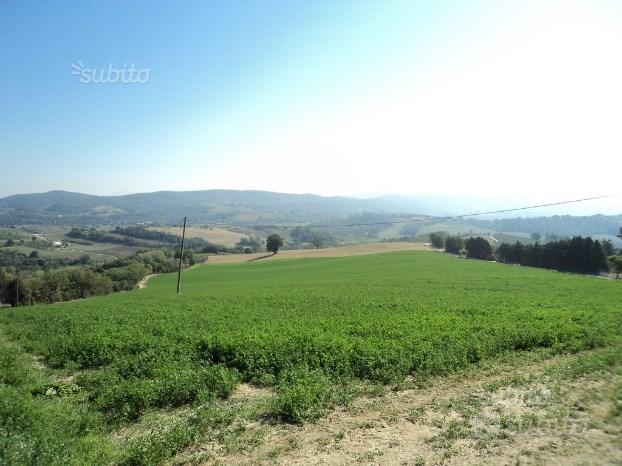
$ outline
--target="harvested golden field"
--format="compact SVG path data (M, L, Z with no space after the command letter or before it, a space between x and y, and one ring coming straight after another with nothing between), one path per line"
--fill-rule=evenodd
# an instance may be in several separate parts
M257 260L266 260L304 258L335 257L356 256L386 252L412 250L429 250L429 248L422 243L404 242L383 242L377 243L362 244L318 249L309 249L287 250L281 251L275 255L265 252L249 254L235 254L210 256L209 263L236 263Z
M232 247L242 238L249 236L244 234L216 227L186 227L186 238L201 238L214 244ZM181 236L181 227L151 227L149 230L162 232L163 233Z

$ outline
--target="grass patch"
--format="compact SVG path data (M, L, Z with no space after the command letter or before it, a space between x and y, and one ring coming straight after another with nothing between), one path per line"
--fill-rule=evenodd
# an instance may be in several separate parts
M329 378L322 372L317 370L310 370L305 367L297 367L283 373L276 388L276 395L273 401L272 408L274 416L286 422L301 423L305 421L314 420L320 417L337 402L338 398Z

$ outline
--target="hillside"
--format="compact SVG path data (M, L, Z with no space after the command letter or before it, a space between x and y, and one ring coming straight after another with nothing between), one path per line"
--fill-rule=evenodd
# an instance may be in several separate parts
M99 196L61 191L51 191L46 193L13 195L0 200L0 224L51 223L67 224L78 223L89 224L119 222L131 223L140 222L153 222L176 223L185 215L193 218L194 223L227 222L239 224L258 223L321 221L363 212L382 212L396 209L390 203L380 200L365 200L342 197L325 197L309 194L289 194L261 191L207 190L180 192L166 191L115 196Z
M616 407L620 378L609 374L619 369L620 282L459 258L433 252L411 251L355 257L285 260L202 266L183 273L182 296L175 296L175 273L154 277L146 289L57 305L27 307L0 311L0 394L7 403L0 403L0 435L4 436L4 458L15 464L27 463L36 451L36 463L93 464L158 464L173 457L172 463L232 464L281 457L284 464L310 464L316 455L325 455L327 464L371 461L382 454L389 464L424 464L437 464L444 458L455 458L451 464L480 464L478 452L512 457L514 438L524 434L557 440L573 435L575 452L590 453L578 442L584 431L542 430L546 422L564 422L559 413L570 412L572 423L591 422L589 434L614 451L620 437ZM563 395L575 372L602 379L590 389L599 399ZM564 453L546 446L533 454L559 456ZM310 422L327 416L331 419L316 426ZM546 368L562 371L547 376ZM322 448L343 443L344 448Z
M571 235L585 236L592 235L606 235L615 237L619 232L622 225L622 215L600 215L584 216L557 215L546 217L509 218L489 220L472 220L471 222L479 226L497 231L512 232L537 232L542 234Z
M454 200L450 197L420 196L405 197L393 196L371 199L359 199L343 197L326 197L310 194L292 194L263 191L206 190L181 192L166 191L115 196L99 196L61 191L51 191L47 193L15 195L0 199L0 225L99 225L145 223L178 224L184 216L188 216L192 225L218 224L237 225L243 228L255 225L327 223L337 225L324 230L344 242L364 242L426 235L435 231L445 231L457 234L481 234L510 235L506 239L512 241L518 238L528 240L531 233L539 233L543 236L553 234L561 236L586 235L613 240L618 246L622 244L615 236L622 225L622 215L557 216L487 219L472 218L464 219L431 219L425 222L385 224L381 222L410 219L416 216L443 216L446 212L461 213L483 210L487 205L479 205L475 199ZM371 225L343 228L337 227L342 223L362 223Z

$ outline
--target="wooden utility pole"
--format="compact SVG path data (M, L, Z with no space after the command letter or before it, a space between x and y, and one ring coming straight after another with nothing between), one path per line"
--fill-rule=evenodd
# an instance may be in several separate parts
M19 305L19 270L16 269L16 302L15 306L18 307Z
M181 272L183 263L184 243L185 237L186 221L186 217L184 217L184 220L182 233L182 237L180 253L179 262L178 272L177 285L177 295L181 294L180 293Z

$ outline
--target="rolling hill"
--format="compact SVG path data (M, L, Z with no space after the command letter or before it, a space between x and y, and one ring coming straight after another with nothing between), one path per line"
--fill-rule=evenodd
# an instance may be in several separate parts
M344 197L327 197L311 194L293 194L264 191L205 190L180 192L164 191L116 196L99 196L63 191L15 195L0 199L0 225L52 224L61 225L98 225L146 223L178 224L184 216L188 216L194 225L221 223L249 227L254 225L328 223L375 223L398 219L403 220L419 214L436 216L485 210L492 204L479 204L473 199L464 199L460 202L447 197L421 195L412 197L388 196L370 199L360 199ZM622 244L615 236L622 225L622 215L601 215L581 216L561 215L542 217L528 216L538 212L529 210L526 217L510 218L477 218L430 221L423 223L409 223L389 225L376 225L332 231L345 241L355 242L395 238L438 231L462 234L507 234L528 239L530 233L537 232L544 236L554 234L559 236L586 235L613 240L618 245Z
M46 193L13 195L0 200L0 224L49 223L82 223L87 224L108 223L163 222L168 223L177 222L185 215L193 217L194 223L213 222L228 222L242 224L262 222L302 222L317 221L364 212L381 212L398 210L390 202L379 200L366 200L341 197L325 197L309 194L289 194L261 191L206 190L178 192L166 191L115 196L98 196L62 191L51 191Z

